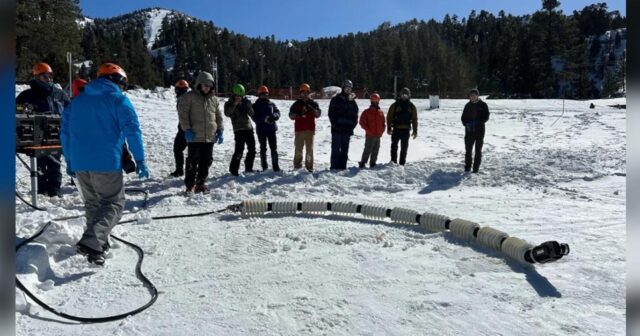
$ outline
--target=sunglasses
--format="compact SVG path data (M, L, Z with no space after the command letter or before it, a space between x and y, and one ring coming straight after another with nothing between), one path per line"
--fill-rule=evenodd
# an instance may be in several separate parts
M51 73L42 73L38 75L38 78L45 80L53 80L53 74Z

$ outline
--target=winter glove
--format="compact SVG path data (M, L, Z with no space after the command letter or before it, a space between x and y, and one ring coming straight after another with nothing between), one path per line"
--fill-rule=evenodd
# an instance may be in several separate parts
M412 134L413 139L416 139L417 137L417 132L415 129Z
M387 129L387 134L392 135L393 133L392 129L390 128Z
M223 142L223 130L221 129L217 129L215 134L216 138L217 145L218 144L222 144Z
M265 119L265 123L270 124L270 125L274 123L274 119L273 116L266 116Z
M136 161L136 171L138 175L139 178L148 178L149 176L149 172L147 167L144 161Z
M66 171L67 175L71 177L71 178L75 178L76 176L75 172L71 170L71 166L69 162L67 160L66 165Z
M192 129L187 129L185 130L184 131L184 135L187 142L193 142L194 138L195 138L195 134Z

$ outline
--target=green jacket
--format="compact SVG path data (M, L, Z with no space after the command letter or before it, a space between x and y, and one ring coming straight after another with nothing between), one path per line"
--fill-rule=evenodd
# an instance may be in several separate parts
M243 97L240 104L236 106L234 103L234 95L224 104L224 113L226 116L231 118L232 123L234 132L242 130L253 130L251 118L254 114L254 112L251 101L245 97Z
M219 108L219 103L217 98L212 91L206 95L203 95L198 88L199 83L207 83L213 87L213 76L206 72L201 72L198 76L196 82L196 89L184 94L178 99L177 106L179 116L180 126L183 130L191 129L195 135L194 142L206 142L208 143L215 142L215 133L218 129L223 130L223 119L222 114Z
M417 132L418 126L417 109L413 103L409 101L403 101L399 99L390 106L387 116L387 130L389 131L393 129L412 129Z

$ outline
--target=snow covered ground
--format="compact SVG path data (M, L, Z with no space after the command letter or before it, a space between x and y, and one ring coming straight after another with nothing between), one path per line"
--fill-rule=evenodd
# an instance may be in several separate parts
M147 252L142 269L161 292L156 304L141 314L117 322L89 325L71 324L38 307L16 290L16 330L19 335L91 334L96 335L578 335L623 335L625 331L625 265L626 111L607 106L626 102L622 99L594 101L596 109L588 109L589 102L567 101L564 115L561 100L492 100L481 174L462 175L463 129L459 119L464 100L441 100L441 109L428 110L428 100L416 100L420 120L419 137L411 141L406 167L389 165L390 136L383 136L378 168L358 170L357 166L364 144L364 133L359 127L351 141L349 170L329 172L330 133L327 115L328 100L319 101L324 113L317 124L315 173L292 170L293 126L286 116L279 123L278 141L282 173L265 172L233 178L226 173L234 145L229 118L225 118L225 143L214 146L214 161L208 183L210 195L181 196L183 181L166 177L173 169L172 144L177 124L174 94L168 90L130 92L142 125L152 177L144 182L128 177L128 185L151 190L148 210L124 216L128 218L198 212L221 208L245 199L341 200L434 212L491 226L535 244L554 239L571 244L571 254L558 262L527 269L492 251L445 234L431 234L414 226L335 216L270 217L246 219L232 213L200 218L154 221L118 226L113 233L140 245ZM148 292L135 278L136 251L116 242L104 268L89 267L84 258L74 254L73 245L81 237L84 219L55 223L39 242L24 248L17 256L16 270L20 279L44 301L67 313L93 317L122 313L148 301ZM81 213L81 201L75 189L66 185L64 200L40 199L47 212L35 212L17 203L16 235L29 237L49 219ZM27 193L28 171L16 165L19 191ZM128 210L141 206L141 196L129 194ZM287 111L292 101L276 101L281 111ZM386 111L392 100L383 100L381 105ZM368 101L360 100L361 111Z

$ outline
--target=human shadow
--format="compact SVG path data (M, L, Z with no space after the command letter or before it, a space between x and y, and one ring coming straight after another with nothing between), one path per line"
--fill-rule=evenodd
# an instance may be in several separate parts
M436 169L427 179L427 186L417 193L422 194L427 194L431 193L435 191L441 191L450 189L460 185L464 174L459 172L446 172L440 169Z

